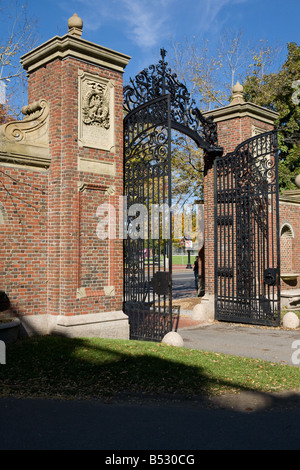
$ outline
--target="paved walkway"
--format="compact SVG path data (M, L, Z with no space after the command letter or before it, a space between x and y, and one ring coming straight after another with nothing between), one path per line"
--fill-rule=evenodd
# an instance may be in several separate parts
M268 361L300 367L300 330L285 330L278 328L256 327L245 325L216 322L211 324L204 324L191 320L191 312L185 312L179 321L178 332L183 338L185 347L190 348L240 356L260 359Z

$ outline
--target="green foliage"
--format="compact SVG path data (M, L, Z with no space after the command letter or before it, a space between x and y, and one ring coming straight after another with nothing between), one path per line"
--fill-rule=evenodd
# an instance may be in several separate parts
M258 57L254 57L254 64L252 73L248 75L244 85L245 99L258 105L266 107L279 113L279 117L276 123L276 125L280 131L279 135L280 147L279 178L280 189L285 190L295 188L294 179L300 172L300 104L294 99L295 95L295 87L294 82L300 79L300 47L295 43L288 43L288 55L286 60L279 72L263 75L260 74L261 63Z
M180 80L185 84L201 111L213 110L229 104L233 87L238 79L242 84L247 77L252 86L253 101L257 101L255 93L259 94L262 77L276 68L276 62L281 52L281 48L270 46L268 42L262 40L254 43L246 40L243 31L223 30L219 38L219 46L217 50L213 50L209 41L200 38L194 38L190 41L186 39L183 44L177 43L172 45L171 65ZM175 198L181 202L192 198L201 199L203 183L203 152L196 149L195 144L178 138L173 140L173 158L172 162L173 172L172 178Z

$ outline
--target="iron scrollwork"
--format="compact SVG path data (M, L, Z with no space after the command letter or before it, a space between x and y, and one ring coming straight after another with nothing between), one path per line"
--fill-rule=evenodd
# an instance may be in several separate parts
M130 79L130 84L124 88L124 109L127 114L140 106L162 96L169 94L171 103L171 120L175 127L188 129L190 134L198 144L204 148L210 149L218 146L217 125L214 121L213 117L205 118L195 104L195 100L192 100L189 92L184 84L179 82L177 75L168 66L168 62L165 61L166 51L161 48L161 59L157 65L152 65L141 72L133 79Z

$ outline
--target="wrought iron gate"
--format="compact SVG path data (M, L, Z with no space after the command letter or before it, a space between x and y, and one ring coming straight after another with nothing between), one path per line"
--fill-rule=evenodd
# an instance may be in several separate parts
M191 137L196 144L207 152L213 152L217 147L217 128L212 119L205 119L192 101L185 85L179 82L165 60L166 52L163 48L161 54L162 58L156 66L152 65L136 76L124 90L124 110L126 115L124 121L124 190L127 202L124 215L126 237L124 243L124 311L129 317L131 339L154 341L161 341L165 334L172 331L173 316L172 299L172 209L171 164L171 128Z
M280 265L279 220L278 163L278 152L277 133L274 131L254 137L238 146L234 152L215 160L215 303L217 320L272 326L280 325Z
M150 340L161 340L165 334L172 330L172 238L170 209L172 205L171 196L171 159L170 144L171 140L170 107L170 95L165 95L140 106L127 116L124 121L125 135L125 195L127 199L127 238L124 244L124 260L125 264L124 295L125 313L129 316L131 335L131 339Z

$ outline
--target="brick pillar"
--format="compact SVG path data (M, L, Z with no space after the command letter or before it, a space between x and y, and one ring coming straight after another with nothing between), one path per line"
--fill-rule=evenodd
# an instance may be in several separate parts
M214 119L218 126L218 145L224 149L224 156L228 153L234 151L237 146L246 140L259 134L273 130L275 121L278 117L277 113L248 102L244 101L242 84L237 83L232 92L233 98L229 106L203 113L206 118L213 115ZM206 317L212 320L215 318L215 280L214 257L214 233L215 229L214 224L214 171L213 156L206 157L205 166L204 185L205 225L205 296L201 302L205 305L206 313Z
M122 272L123 242L117 230L113 239L103 239L99 232L99 223L105 212L105 204L115 208L117 227L119 199L123 194L123 72L130 58L125 55L86 41L81 37L83 24L79 16L75 15L69 21L69 33L62 37L57 36L22 57L23 67L28 71L29 83L28 93L30 102L43 98L49 102L50 109L49 126L49 149L50 153L48 215L49 220L48 245L48 313L51 317L52 328L69 336L83 335L128 337L128 321L122 311L123 277Z

